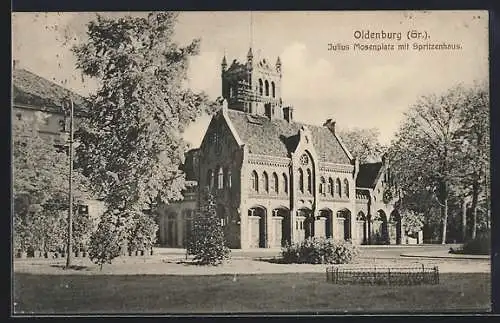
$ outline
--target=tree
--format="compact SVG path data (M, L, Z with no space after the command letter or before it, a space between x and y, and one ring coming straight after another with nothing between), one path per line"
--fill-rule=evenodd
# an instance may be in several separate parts
M141 250L143 251L151 249L157 238L156 233L158 229L158 226L150 215L145 214L142 212L134 212L128 234L128 245L129 251L136 250Z
M355 128L353 129L347 129L339 131L340 136L353 156L359 159L360 163L365 163L380 160L380 158L386 150L386 148L380 144L378 140L380 133L377 128L361 129Z
M13 189L14 211L14 225L15 247L25 251L30 248L47 250L47 245L56 244L53 240L60 240L64 242L62 233L65 228L59 228L60 222L63 212L68 210L69 204L68 198L69 180L69 160L66 153L55 148L54 137L43 138L39 131L41 125L49 115L37 111L30 119L27 115L21 120L16 120L13 124ZM90 196L87 190L88 184L86 179L80 172L75 172L73 177L74 195L75 199L85 200Z
M457 134L459 146L457 147L462 153L460 156L460 181L464 191L463 195L471 197L472 231L472 239L476 238L478 211L478 206L480 197L488 201L489 199L489 184L490 178L489 165L490 161L489 96L487 84L483 83L478 83L467 90L464 105L460 112L461 126Z
M107 208L115 211L123 217L145 210L152 210L159 204L182 198L181 192L185 184L184 174L179 169L186 146L182 134L188 124L204 111L211 112L217 107L202 93L195 93L186 87L189 58L197 54L199 49L199 40L195 40L183 48L173 41L174 27L178 14L169 12L155 12L143 17L106 18L100 15L88 24L88 41L72 48L77 60L77 67L88 77L97 79L100 86L95 94L88 98L89 111L85 121L76 135L82 143L76 150L78 165L91 182L93 191L102 197Z
M215 199L211 193L206 193L204 200L201 201L200 205L200 209L193 222L192 231L189 237L187 250L188 254L194 255L194 260L203 265L220 265L224 260L229 259L230 249L227 247L221 222L216 213Z
M198 54L199 39L184 47L180 47L172 40L177 14L156 12L144 17L128 17L113 19L99 16L88 24L88 41L73 48L77 61L77 65L85 75L98 79L101 85L96 94L89 97L90 108L87 120L77 134L82 143L77 150L79 165L90 178L94 188L110 207L140 210L154 206L158 203L181 198L180 192L184 187L184 177L179 168L186 145L181 136L186 126L198 116L204 109L209 110L213 108L204 94L194 93L185 87L189 57Z
M421 231L424 225L424 216L422 213L418 213L410 209L403 209L405 210L400 210L401 212L401 220L404 231L408 234L413 234L418 232Z
M442 244L446 243L446 237L450 196L457 183L459 161L458 160L459 153L456 148L456 135L460 127L460 116L461 110L465 103L466 91L462 86L456 86L440 96L432 95L421 97L409 110L405 115L406 119L398 131L390 149L391 163L393 167L393 174L396 175L398 184L402 190L404 196L420 195L424 192L430 193L429 197L440 206L441 211L442 235Z
M93 232L90 237L89 256L94 263L100 266L100 270L102 270L102 266L107 263L111 264L112 260L120 255L120 247L122 239L121 232L117 223L119 219L114 212L106 211L101 218L96 231Z

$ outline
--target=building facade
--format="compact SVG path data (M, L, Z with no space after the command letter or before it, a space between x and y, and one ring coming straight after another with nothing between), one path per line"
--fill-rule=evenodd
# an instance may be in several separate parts
M160 244L171 247L184 247L190 225L202 195L208 191L215 196L217 203L217 214L224 229L225 236L231 248L274 248L310 237L331 237L348 240L361 244L396 244L405 243L400 217L398 213L396 199L389 193L390 169L386 161L360 165L348 150L335 130L335 121L329 119L321 126L309 125L298 122L293 118L293 107L283 105L281 95L282 65L279 57L273 65L264 59L255 60L251 48L244 63L234 60L229 67L224 56L221 66L222 94L224 102L220 110L213 116L199 148L187 152L184 170L191 183L185 193L185 200L171 203L159 212L160 230Z
M14 60L12 75L12 125L22 120L26 120L35 122L36 119L44 121L39 126L39 136L54 144L54 149L61 148L67 144L67 134L69 130L69 116L63 108L63 104L67 104L70 97L74 103L74 129L76 130L81 119L85 117L85 111L82 97L55 83L31 72L21 67L18 60ZM100 216L104 211L104 204L98 200L87 200L77 208L77 214L89 216L97 222Z

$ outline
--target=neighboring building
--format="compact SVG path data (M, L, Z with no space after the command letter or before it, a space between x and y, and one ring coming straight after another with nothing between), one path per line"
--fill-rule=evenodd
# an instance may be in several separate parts
M222 61L222 93L224 100L223 107L212 118L199 149L192 150L187 153L184 168L190 184L185 193L185 200L171 203L160 211L160 244L172 247L184 247L194 212L198 209L198 203L207 188L216 198L218 215L224 228L225 236L232 248L262 248L279 247L291 241L299 241L310 236L331 237L367 244L380 243L404 243L400 217L386 186L390 178L389 168L386 162L359 165L342 142L335 129L335 121L328 119L322 127L296 122L293 117L293 107L283 105L281 97L281 62L279 57L274 65L265 60L256 61L250 48L245 64L235 60L228 67L225 56Z
M53 139L57 146L63 147L65 144L64 140L67 140L63 134L69 130L69 116L65 114L62 107L64 103L68 104L68 98L72 99L74 103L74 128L76 131L80 119L85 116L82 97L55 83L24 69L19 65L19 61L14 60L12 75L12 120L13 124L19 120L35 120L38 114L43 114L44 125L43 123L39 132L42 138ZM104 209L103 204L99 201L91 200L93 201L86 201L85 205L81 205L78 209L81 214L87 214L96 220Z

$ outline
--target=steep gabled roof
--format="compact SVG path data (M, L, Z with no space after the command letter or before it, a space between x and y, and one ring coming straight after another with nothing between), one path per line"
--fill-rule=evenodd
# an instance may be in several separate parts
M356 187L370 188L374 188L376 184L380 174L382 170L382 162L376 162L374 163L367 163L359 165L359 170L358 175L356 181Z
M12 89L13 87L12 97L14 104L28 105L38 107L42 110L56 112L60 112L60 108L63 102L69 97L73 98L75 113L80 113L84 111L83 107L84 101L83 97L55 83L24 69L16 68L12 72Z
M321 160L334 163L345 164L350 164L351 162L348 156L333 133L328 128L300 123L295 121L291 122L280 119L270 119L265 116L253 115L234 110L228 110L227 113L231 122L241 139L248 147L250 153L275 156L280 157L288 157L290 152L294 151L299 141L298 133L302 126L306 126L311 132L313 139L313 144Z

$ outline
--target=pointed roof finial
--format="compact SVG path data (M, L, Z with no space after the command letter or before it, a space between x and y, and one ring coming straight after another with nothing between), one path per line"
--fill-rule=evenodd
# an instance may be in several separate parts
M248 53L247 52L247 57L248 59L252 59L253 57L252 47L250 47Z
M281 61L279 55L277 58L276 65L277 67L281 67Z

